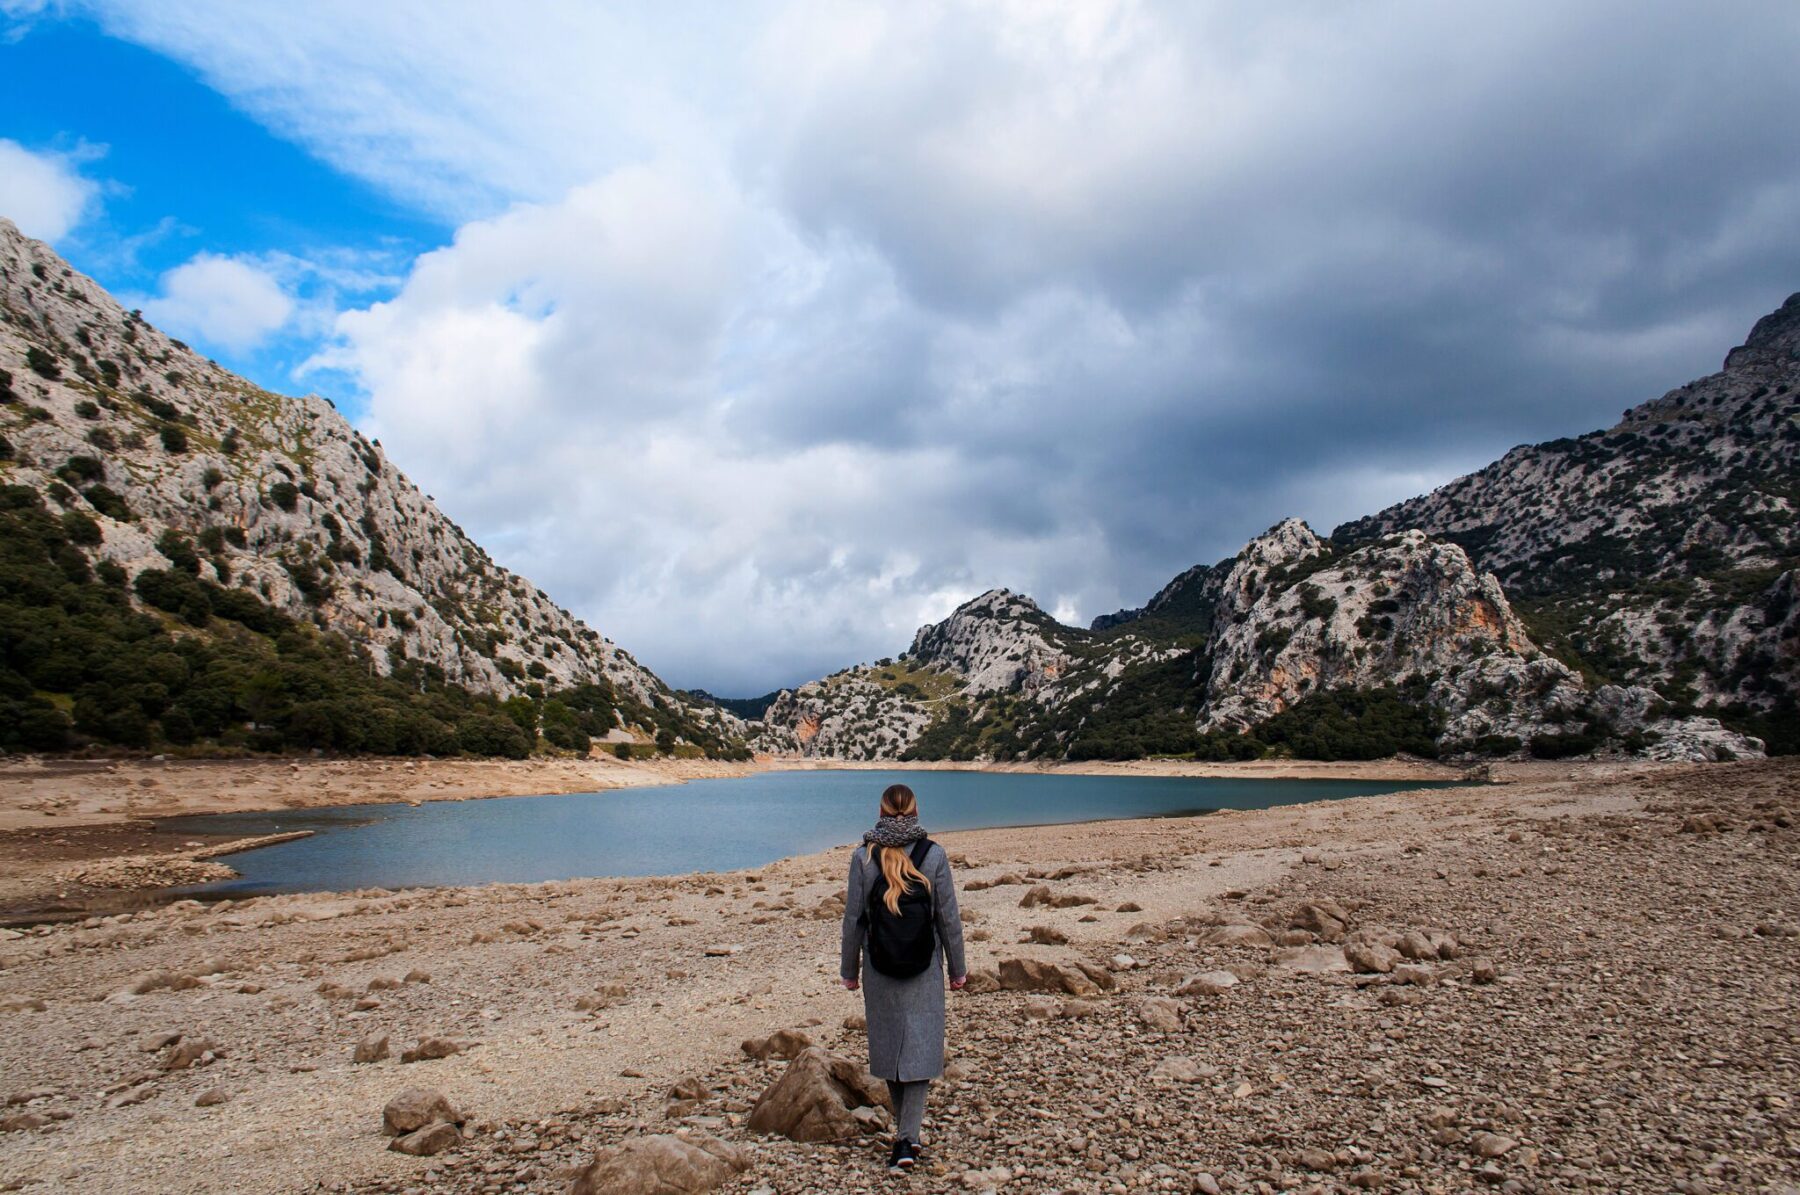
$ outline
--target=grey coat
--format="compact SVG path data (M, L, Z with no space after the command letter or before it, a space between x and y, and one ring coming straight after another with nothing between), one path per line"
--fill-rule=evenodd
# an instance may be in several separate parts
M942 846L933 843L920 867L932 886L937 942L931 965L916 977L895 980L864 964L867 956L865 914L869 889L880 869L868 859L868 847L860 846L853 851L849 869L841 948L841 976L848 980L860 979L864 991L870 1072L875 1078L905 1082L936 1078L943 1072L945 1032L946 960L951 974L959 977L967 974L959 910L949 862Z

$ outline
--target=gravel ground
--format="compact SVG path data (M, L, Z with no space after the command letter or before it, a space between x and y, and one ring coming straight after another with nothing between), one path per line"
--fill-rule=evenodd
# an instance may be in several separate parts
M842 851L725 876L263 899L224 908L173 906L0 942L0 1098L18 1100L0 1114L44 1123L0 1134L0 1189L89 1191L561 1191L594 1149L635 1132L697 1127L749 1147L755 1164L721 1192L1275 1190L1784 1192L1800 1184L1800 873L1795 862L1800 766L1775 763L1578 771L1489 788L1415 793L1207 817L944 835L967 891L973 962L1131 958L1112 991L1088 1001L1006 991L952 997L952 1077L933 1093L923 1171L901 1181L884 1174L882 1144L801 1145L746 1133L743 1114L785 1064L747 1059L737 1041L800 1026L838 1053L859 1058L862 1037L842 1024L859 1003L835 986L833 894L841 883ZM443 1088L469 1113L469 1136L456 1151L423 1160L386 1152L379 1109L411 1083ZM1303 929L1308 902L1343 913L1349 937L1456 945L1382 976L1296 970L1292 959L1337 957ZM991 881L1035 870L1054 894L1093 897L1092 905L1020 908L1026 886ZM469 1044L452 1058L403 1065L397 1054L423 1036ZM353 1066L351 1048L367 1034L390 1035L395 1059ZM182 1045L145 1048L179 1031L202 1065L165 1070ZM716 1094L669 1106L670 1088L692 1076ZM1175 994L1188 976L1221 971L1217 994ZM1294 947L1219 942L1286 933ZM1068 944L1014 944L1035 926ZM175 986L127 993L160 972Z

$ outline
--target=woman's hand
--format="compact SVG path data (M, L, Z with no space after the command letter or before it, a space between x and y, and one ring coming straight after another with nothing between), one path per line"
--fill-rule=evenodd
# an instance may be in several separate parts
M849 991L855 991L859 989L859 981L854 978L842 978L841 982L844 988Z
M949 985L951 990L959 990L963 989L968 981L968 977L966 974L958 977L952 977Z

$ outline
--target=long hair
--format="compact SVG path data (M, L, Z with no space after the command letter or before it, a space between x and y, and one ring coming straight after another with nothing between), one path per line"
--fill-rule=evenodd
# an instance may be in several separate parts
M900 899L903 892L910 891L914 881L923 884L927 883L925 875L911 861L909 849L902 847L883 847L871 842L867 848L872 859L878 860L887 884L884 901L890 913L897 916L900 910ZM884 817L916 816L917 804L914 792L905 784L893 784L883 791L880 804L880 814Z

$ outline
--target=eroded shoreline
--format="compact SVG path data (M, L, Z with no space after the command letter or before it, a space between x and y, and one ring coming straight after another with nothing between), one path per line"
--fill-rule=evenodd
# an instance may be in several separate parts
M1233 776L1264 779L1334 778L1405 781L1467 778L1467 771L1425 761L1397 760L1333 764L1302 762L1199 764L1185 761L1061 764L911 763L877 764L776 757L745 763L674 759L625 762L599 755L588 759L479 760L341 759L183 761L22 759L0 762L0 919L15 924L139 908L158 899L158 891L230 877L214 860L222 850L250 849L248 840L209 835L160 833L158 822L194 814L276 811L387 803L419 803L607 791L784 770L949 770L1005 773L1140 776Z

